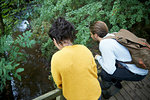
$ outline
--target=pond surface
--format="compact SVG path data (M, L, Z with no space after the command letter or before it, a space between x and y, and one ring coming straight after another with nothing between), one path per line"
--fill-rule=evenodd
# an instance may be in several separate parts
M18 66L24 68L24 71L18 75L21 75L22 79L20 82L18 79L15 79L11 81L12 89L14 97L14 100L30 100L37 97L54 89L53 85L52 84L52 80L51 82L48 78L50 70L49 62L42 57L40 52L39 47L40 46L36 45L31 49L22 49L22 53L23 52L26 54L28 54L27 61L22 63Z

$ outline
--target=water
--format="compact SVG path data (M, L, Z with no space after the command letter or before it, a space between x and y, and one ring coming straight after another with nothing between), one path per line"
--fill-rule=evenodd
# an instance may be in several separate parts
M51 82L48 78L50 70L49 62L42 57L40 52L39 47L40 46L36 45L31 49L22 49L23 52L29 55L26 62L21 63L19 67L20 67L24 68L24 72L23 72L18 75L21 75L22 79L20 82L18 79L13 78L12 82L11 80L12 89L14 97L14 100L30 100L37 97L54 89L54 88L52 84L52 80Z

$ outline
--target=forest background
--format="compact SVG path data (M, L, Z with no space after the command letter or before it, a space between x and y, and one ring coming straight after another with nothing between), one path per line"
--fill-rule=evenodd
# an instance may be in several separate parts
M40 45L40 49L43 57L49 61L50 61L52 54L57 50L52 41L48 36L48 32L52 22L58 17L63 16L69 21L74 24L75 28L78 32L76 35L75 43L83 44L90 48L94 48L95 45L91 39L90 34L89 25L94 22L100 20L106 22L109 28L110 33L119 31L121 29L127 29L134 33L138 36L147 39L148 42L150 42L150 0L1 0L0 3L0 61L0 91L2 92L6 85L7 80L11 80L11 77L17 77L21 82L21 77L19 73L24 71L24 68L18 67L21 62L26 60L27 55L20 50L23 48L32 48L36 44ZM17 25L23 20L28 20L30 24L30 29L18 35L17 32Z

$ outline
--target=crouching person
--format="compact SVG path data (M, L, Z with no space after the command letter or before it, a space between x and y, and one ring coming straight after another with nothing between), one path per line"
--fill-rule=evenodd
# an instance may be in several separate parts
M107 25L103 22L101 21L97 21L92 25L90 26L91 36L93 39L94 40L99 42L99 49L101 53L101 57L100 55L96 55L95 57L98 61L102 68L100 75L102 79L101 85L103 92L103 94L105 98L108 98L112 95L107 92L104 90L109 90L112 85L119 89L123 88L122 87L121 83L119 83L123 80L130 81L139 81L143 79L148 74L148 70L142 69L143 68L139 68L134 64L126 64L122 62L128 62L132 61L132 58L127 48L122 45L119 43L114 39L106 38L115 35L108 33L108 29Z
M95 64L94 58L90 50L86 47L78 44L74 45L73 42L75 35L75 30L73 25L62 17L57 18L50 28L49 35L50 37L53 41L55 45L59 50L52 56L51 65L51 71L54 81L56 84L58 88L62 89L63 95L67 100L100 100L101 94L101 88L98 80L96 62Z

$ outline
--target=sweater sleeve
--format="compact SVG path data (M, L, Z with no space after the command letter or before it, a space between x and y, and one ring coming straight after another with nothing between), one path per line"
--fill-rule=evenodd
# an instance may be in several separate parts
M99 63L102 67L107 73L112 75L115 71L116 69L115 62L116 64L116 58L113 50L114 48L114 46L112 42L111 43L108 39L106 40L102 40L100 44L99 43L99 48L102 55L103 56L99 56L95 59L97 59Z
M62 80L61 75L57 67L59 66L57 61L58 60L54 58L56 57L52 57L51 64L51 70L52 76L56 85L57 85L57 87L61 89L62 87ZM57 63L56 64L56 62L57 62Z

